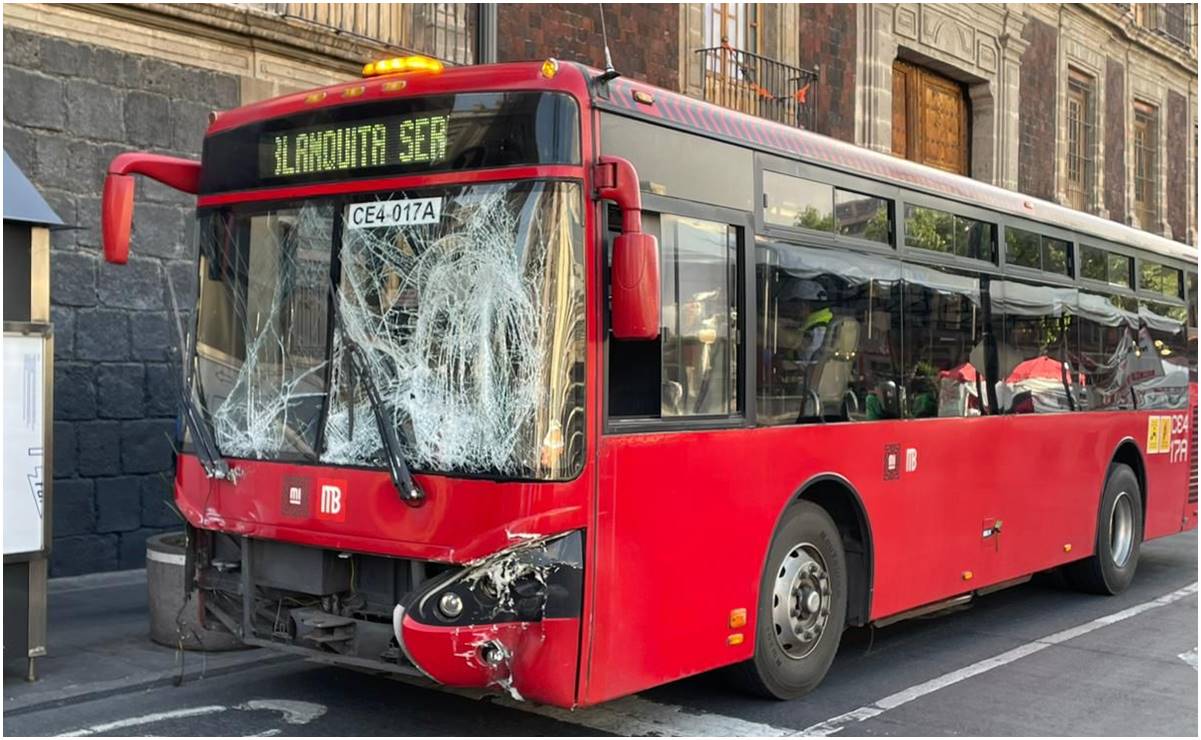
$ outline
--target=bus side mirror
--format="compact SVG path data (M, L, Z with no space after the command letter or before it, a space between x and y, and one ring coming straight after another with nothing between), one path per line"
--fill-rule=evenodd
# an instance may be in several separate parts
M653 340L659 338L660 322L660 279L658 243L656 238L642 232L640 189L637 173L629 161L619 157L602 156L594 171L594 180L598 195L603 200L613 201L622 212L622 233L614 239L611 270L611 306L610 326L614 338L626 340Z
M621 234L614 239L611 272L611 328L615 338L630 340L652 340L658 338L660 326L660 291L658 242L654 236L638 232Z
M103 248L106 261L115 264L125 264L128 259L132 222L135 182L133 176L127 175L108 174L105 180L103 191L101 213Z
M128 261L134 201L135 182L133 174L144 175L183 192L194 194L199 191L200 163L193 160L138 152L121 154L114 158L108 169L102 196L101 225L104 252L106 261L116 264L124 264Z

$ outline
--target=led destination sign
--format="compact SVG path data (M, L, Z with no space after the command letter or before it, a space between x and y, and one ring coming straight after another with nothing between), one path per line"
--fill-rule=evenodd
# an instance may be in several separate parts
M206 136L202 160L200 192L206 194L250 189L437 172L447 172L521 165L580 163L580 134L579 109L574 99L563 92L508 92L476 92L371 101L312 110L257 121Z
M396 165L437 164L445 159L449 146L450 115L427 115L423 116L398 117L341 125L333 125L261 135L260 140L260 176L280 178L367 169Z

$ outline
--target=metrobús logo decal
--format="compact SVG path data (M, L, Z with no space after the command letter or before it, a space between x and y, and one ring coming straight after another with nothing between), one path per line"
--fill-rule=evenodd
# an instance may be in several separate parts
M344 480L326 479L317 479L316 491L318 506L316 514L317 519L329 521L342 522L346 520L348 486Z

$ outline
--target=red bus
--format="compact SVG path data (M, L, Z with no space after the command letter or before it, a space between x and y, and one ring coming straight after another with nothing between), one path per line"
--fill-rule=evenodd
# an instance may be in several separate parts
M367 65L363 79L213 114L199 163L138 152L116 157L108 171L103 210L106 258L127 260L136 174L197 194L197 288L185 343L184 450L178 459L175 498L188 523L190 603L207 628L230 631L247 643L356 667L419 674L449 686L497 687L530 700L561 706L589 705L722 666L755 693L793 699L816 686L832 664L845 626L886 623L943 607L1056 568L1086 591L1117 594L1132 581L1142 541L1196 527L1196 250L1074 210L556 60L451 69L418 57Z

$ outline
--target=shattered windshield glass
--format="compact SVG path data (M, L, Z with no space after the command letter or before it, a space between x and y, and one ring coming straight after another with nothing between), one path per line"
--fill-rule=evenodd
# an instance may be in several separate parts
M395 425L406 462L416 471L518 478L561 479L575 476L583 464L584 293L581 200L578 183L523 181L380 193L309 202L263 213L220 211L205 215L198 342L198 381L223 455L267 459L295 458L331 464L382 467L385 458L365 379L375 386L385 418ZM339 322L330 323L330 279L337 285ZM357 377L347 348L356 347L369 379Z
M325 397L330 246L335 211L332 204L315 202L257 213L224 211L206 216L201 231L196 377L221 455L232 457L298 459L316 457L318 428Z

